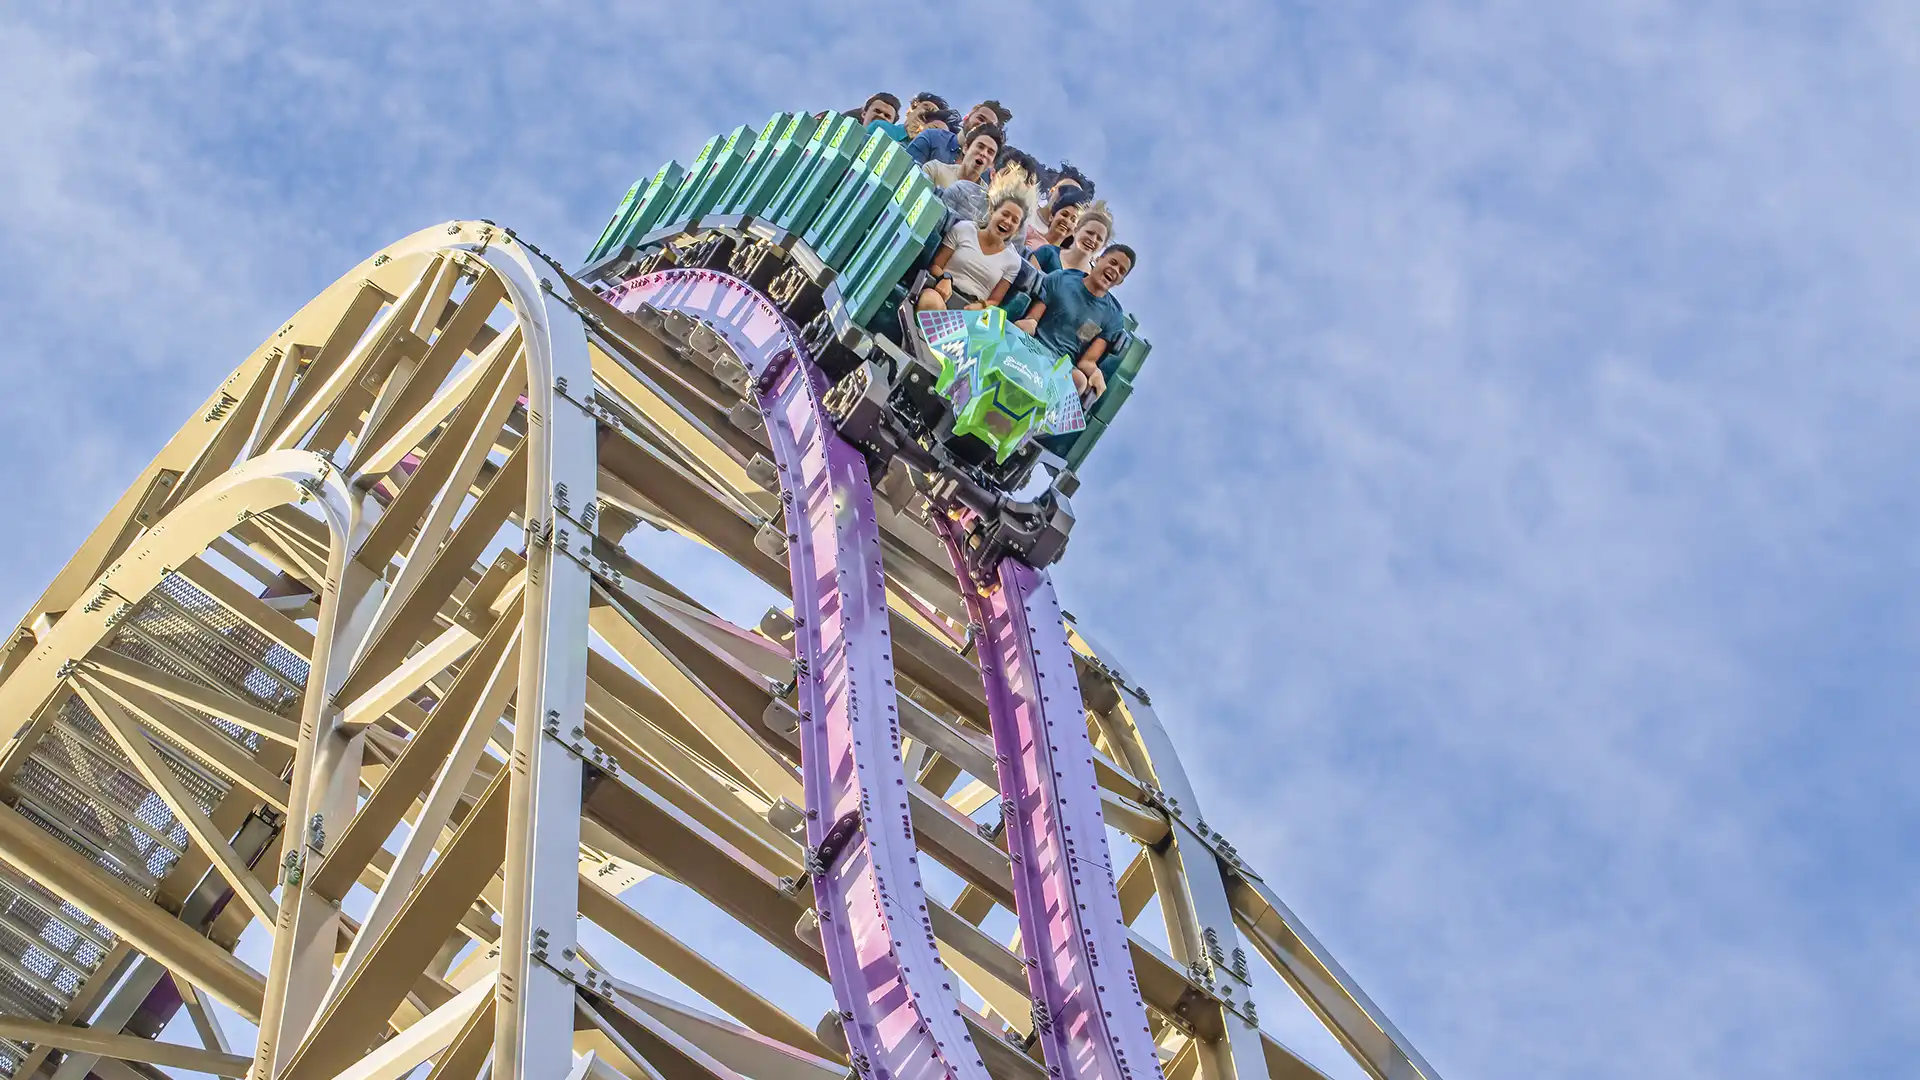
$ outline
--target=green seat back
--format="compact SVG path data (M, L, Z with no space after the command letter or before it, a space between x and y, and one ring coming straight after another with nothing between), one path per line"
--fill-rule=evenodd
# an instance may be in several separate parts
M687 169L687 174L674 199L662 216L660 224L664 226L681 224L687 221L689 216L683 209L691 202L700 183L709 172L714 159L725 142L725 135L716 135L707 141Z
M644 194L649 182L644 178L635 183L629 190L590 250L586 261L591 262L603 256L609 248L614 238L621 232L622 226L632 212L635 205Z
M1152 347L1150 342L1134 333L1129 333L1127 345L1122 353L1116 369L1116 374L1124 377L1133 382L1143 366Z
M1094 417L1089 417L1086 426L1068 448L1065 457L1068 466L1077 471L1106 430L1106 422Z
M850 295L866 278L869 266L883 253L898 226L904 223L920 201L923 192L931 191L931 186L917 169L909 172L871 223L840 271L839 280L843 296Z
M758 218L765 216L775 197L801 160L803 152L821 121L810 113L800 112L790 115L770 137L763 131L764 146L757 143L749 163L725 199L723 209L726 214L750 214Z
M1130 380L1116 373L1112 378L1108 379L1105 390L1099 400L1093 406L1092 417L1109 424L1132 392L1132 384Z
M813 224L803 235L803 239L821 260L836 269L843 269L909 172L916 171L914 164L901 145L882 132L873 132L863 147L855 165L842 180Z
M800 159L774 194L765 211L766 217L778 227L792 233L803 233L814 221L830 195L848 172L861 145L861 128L856 119L842 115L834 115L821 122L802 149Z
M1112 424L1117 414L1129 398L1138 375L1151 351L1151 343L1132 332L1138 322L1129 314L1125 323L1129 331L1127 343L1101 397L1094 405L1088 418L1088 425L1068 449L1065 456L1069 466L1077 470L1099 440Z
M589 260L600 258L631 244L663 223L665 213L686 177L688 171L675 161L669 161L649 179L636 184L634 190L640 192L638 197L631 191L616 220L590 255Z
M712 212L744 164L756 138L756 129L742 125L726 135L719 148L712 154L704 175L688 189L690 193L684 200L677 202L672 212L671 221L675 223L688 222Z
M897 284L926 250L927 244L945 217L945 210L932 183L916 169L898 188L895 197L883 211L878 222L855 253L841 279L843 300L853 324L864 326L874 316Z
M774 142L793 120L793 113L774 113L757 131L747 146L747 156L741 159L738 170L714 202L714 213L733 213L733 203L756 177L774 150Z

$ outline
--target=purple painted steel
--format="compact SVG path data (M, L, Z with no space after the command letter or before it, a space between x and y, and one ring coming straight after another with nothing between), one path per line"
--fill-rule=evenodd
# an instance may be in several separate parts
M154 1037L166 1027L184 1006L183 995L172 974L168 973L161 976L123 1027L124 1032L142 1037Z
M1051 1074L1061 1080L1157 1080L1162 1075L1134 969L1107 842L1084 706L1058 600L1048 575L1011 558L1001 561L996 581L983 590L972 581L957 523L942 520L942 531L973 621L983 629L975 639L990 715L1021 937L1027 955L1028 976L1037 1029Z
M938 955L918 866L901 751L878 523L865 458L838 436L824 408L825 378L803 351L798 330L747 284L713 271L675 270L635 279L608 296L629 313L643 303L700 317L717 331L756 378L757 396L781 480L795 612L802 753L809 859L828 967L857 1069L879 1080L990 1080L966 1026L950 976Z

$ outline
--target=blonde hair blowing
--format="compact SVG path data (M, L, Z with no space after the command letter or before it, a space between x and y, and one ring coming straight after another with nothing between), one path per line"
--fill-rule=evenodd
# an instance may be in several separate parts
M1007 202L1016 202L1023 208L1022 226L1037 213L1037 182L1018 162L1010 162L996 172L989 188L986 210L976 224L983 228L996 210Z
M1079 206L1079 214L1075 221L1073 232L1077 232L1088 223L1097 221L1105 225L1107 233L1106 243L1110 245L1115 242L1113 217L1107 208L1105 201L1097 199Z

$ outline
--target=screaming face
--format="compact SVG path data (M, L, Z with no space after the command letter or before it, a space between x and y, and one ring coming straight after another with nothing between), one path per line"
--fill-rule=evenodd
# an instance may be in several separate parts
M998 152L998 146L991 137L983 135L974 139L968 146L962 165L963 174L975 179L992 166L994 159Z
M1058 243L1064 240L1072 231L1080 213L1078 205L1054 209L1048 230L1049 238Z
M1004 241L1014 235L1024 222L1025 208L1016 201L1009 200L1000 204L991 214L987 223L988 231Z
M1123 282L1131 268L1130 261L1124 251L1113 251L1104 255L1095 262L1090 277L1105 290L1111 290Z

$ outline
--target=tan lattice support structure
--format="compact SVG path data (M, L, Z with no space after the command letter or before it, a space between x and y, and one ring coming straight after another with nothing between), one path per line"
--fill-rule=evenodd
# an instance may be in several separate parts
M269 1080L492 1077L830 1080L860 1066L850 1049L894 1037L787 1013L753 970L729 970L706 941L645 910L644 877L669 876L815 977L841 976L820 839L809 834L803 725L816 722L795 652L797 605L739 626L618 544L638 522L680 534L787 597L797 592L787 560L803 519L830 536L848 467L807 490L782 482L764 408L741 381L756 324L735 304L683 310L665 295L629 316L500 226L470 220L432 227L376 253L270 334L171 439L18 624L0 664L0 916L37 937L37 969L0 949L0 1075L137 1075L182 1068ZM1101 813L1112 830L1121 922L1131 924L1157 899L1166 928L1123 936L1161 1073L1177 1080L1258 1080L1321 1075L1260 1030L1248 963L1268 962L1374 1078L1438 1078L1256 874L1200 820L1194 794L1143 691L1076 633L1077 674L1092 726ZM981 679L952 567L911 501L879 505L874 593L892 682L861 672L875 762L899 771L900 836L965 884L888 924L927 932L915 1006L941 1038L890 1044L910 1066L1010 1080L1046 1078L1022 943L982 929L1016 903ZM697 994L675 1001L628 983L578 947L583 918ZM268 971L251 971L230 950L255 925L273 938ZM260 1023L257 1042L230 1045L212 1001ZM807 387L789 380L780 419L808 439ZM179 1007L198 1046L145 1038ZM798 470L820 442L785 446Z

